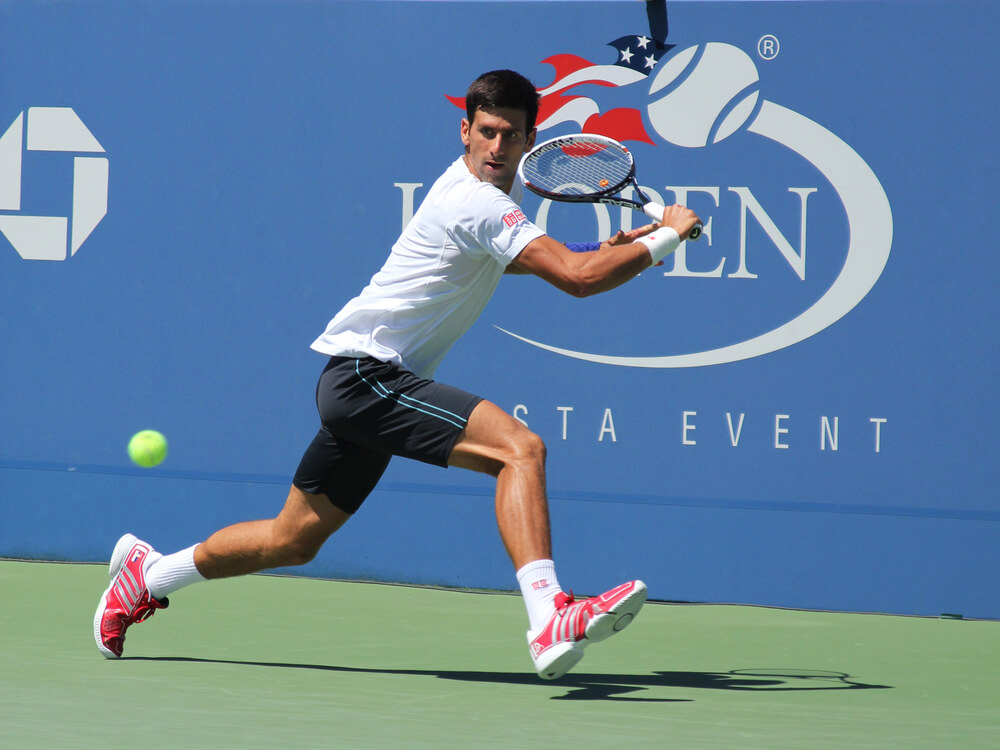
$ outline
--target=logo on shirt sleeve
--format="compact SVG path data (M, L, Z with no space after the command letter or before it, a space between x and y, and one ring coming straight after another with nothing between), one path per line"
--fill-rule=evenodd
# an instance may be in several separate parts
M521 210L518 209L503 216L503 221L507 227L512 227L522 221L527 219Z

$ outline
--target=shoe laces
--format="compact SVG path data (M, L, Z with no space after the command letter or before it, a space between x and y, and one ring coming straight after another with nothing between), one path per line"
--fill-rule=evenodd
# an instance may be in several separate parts
M162 600L158 600L149 595L147 590L144 596L143 600L139 602L132 616L133 623L139 623L144 621L153 615L156 609L165 609L169 605L169 601L166 597Z
M557 593L554 599L555 608L557 611L574 603L575 599L571 589L568 593L562 592Z

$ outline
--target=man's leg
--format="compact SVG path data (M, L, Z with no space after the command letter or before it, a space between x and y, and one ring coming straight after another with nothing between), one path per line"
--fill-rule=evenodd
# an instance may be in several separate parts
M514 566L527 610L531 631L540 631L555 611L555 598L561 592L552 558L551 538L545 479L546 452L542 440L521 423L490 402L483 400L475 407L449 458L448 464L492 475L496 478L495 509L500 535Z
M545 679L559 678L581 660L585 645L604 639L627 626L645 603L647 586L641 581L631 581L594 598L576 602L559 587L551 557L551 536L545 482L545 449L542 440L522 424L490 402L482 401L474 409L463 432L451 453L449 464L496 476L496 514L502 539L515 566L531 624L528 633L529 651L538 674Z
M377 483L389 461L390 456L339 439L322 426L303 455L282 511L273 519L243 522L222 529L200 544L166 557L151 566L147 580L151 595L159 599L184 586L201 580L237 576L273 568L305 564L313 559L329 536L339 529L359 507Z
M352 516L333 505L325 495L306 493L293 485L281 512L273 519L242 522L217 531L194 549L194 563L199 573L207 579L212 579L244 575L272 568L305 564L314 558L326 540Z
M244 575L274 568L305 564L314 558L328 537L350 518L350 514L334 506L325 495L308 493L292 485L283 510L273 519L237 523L216 532L202 543L152 562L145 575L146 585L152 597L161 600L180 588L204 580Z
M334 434L326 425L327 415L334 419L361 411L354 402L357 360L333 358L322 374L318 388L321 427L304 453L282 511L273 519L239 523L220 530L203 542L165 557L130 533L121 537L113 551L109 568L111 581L101 598L95 616L95 638L99 651L109 658L121 656L125 630L152 615L156 609L167 607L167 595L185 586L208 579L243 575L271 568L304 564L313 559L326 540L347 521L374 488L389 462L392 451L363 446ZM377 403L383 400L382 393L374 392L368 399ZM378 424L372 430L373 434L382 434Z
M501 537L516 570L538 559L551 559L551 536L545 482L545 445L539 437L496 405L484 400L477 405L470 416L464 432L454 447L449 458L450 465L490 474L496 478L496 514Z
M146 543L129 534L124 535L115 547L110 564L111 581L101 598L95 615L94 634L98 649L108 659L122 656L126 630L133 624L141 622L168 605L167 595L185 586L205 579L242 575L270 568L302 564L312 559L329 536L342 526L351 515L331 504L326 495L306 493L293 485L283 508L275 519L241 523L219 530L203 543L164 557Z

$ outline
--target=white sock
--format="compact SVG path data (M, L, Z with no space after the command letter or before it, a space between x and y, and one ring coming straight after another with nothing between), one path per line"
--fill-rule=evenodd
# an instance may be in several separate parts
M562 591L557 579L553 560L543 559L531 562L521 568L516 574L528 614L531 631L536 632L543 628L555 610L554 599L556 595Z
M152 597L161 600L176 590L191 584L206 580L198 571L194 563L193 556L196 545L173 554L165 556L152 564L146 573L146 585Z

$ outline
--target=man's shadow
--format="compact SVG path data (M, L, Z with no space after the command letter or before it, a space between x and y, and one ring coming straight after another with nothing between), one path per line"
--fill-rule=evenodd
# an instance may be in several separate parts
M223 664L253 667L317 670L348 674L382 674L420 676L440 679L470 682L564 688L569 690L564 694L550 696L554 700L608 700L658 702L689 702L693 699L634 696L629 694L656 688L679 688L762 692L771 691L846 690L891 689L891 686L862 683L847 673L825 670L778 668L735 669L725 672L656 671L644 674L613 674L571 673L555 681L543 681L532 673L447 670L422 670L366 668L326 665L211 659L188 657L125 657L122 661L148 661Z

